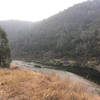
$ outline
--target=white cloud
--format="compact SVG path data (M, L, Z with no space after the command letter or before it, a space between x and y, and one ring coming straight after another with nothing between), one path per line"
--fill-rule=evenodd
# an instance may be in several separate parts
M15 19L21 20L34 21L42 20L43 19L53 15L65 9L66 9L74 4L85 1L87 0L0 0L0 20Z

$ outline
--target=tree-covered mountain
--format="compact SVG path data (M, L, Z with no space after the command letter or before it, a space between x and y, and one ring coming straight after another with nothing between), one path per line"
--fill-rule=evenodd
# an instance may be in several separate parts
M9 41L10 49L12 46L11 47L12 44L15 45L18 43L14 41L19 41L20 37L24 37L25 34L29 34L28 33L30 29L33 24L32 22L23 21L15 20L8 20L6 21L0 21L0 27L1 25L3 29L4 28L7 34L7 36ZM12 50L12 54L13 52L12 57L14 55L16 51L14 51L14 48L16 48L16 45Z
M10 41L12 40L16 40L21 36L22 36L27 33L27 30L29 30L33 23L31 22L24 21L14 20L8 20L6 21L0 21L0 26L2 26L5 30L7 33L8 37Z
M96 63L98 66L100 63L100 0L89 0L87 1L73 6L68 9L61 12L49 18L39 22L26 24L26 23L23 24L22 27L20 27L22 30L23 31L18 31L20 29L16 25L16 23L10 24L12 25L9 29L8 27L9 25L8 22L5 22L8 26L7 25L8 30L5 29L7 32L10 28L11 30L12 31L8 33L9 40L17 31L18 34L18 38L15 34L16 39L13 39L14 41L10 43L12 51L12 54L14 58L51 58L73 60L79 65L84 67L88 65L90 63ZM27 27L23 27L24 24ZM10 33L13 33L13 35L10 35Z

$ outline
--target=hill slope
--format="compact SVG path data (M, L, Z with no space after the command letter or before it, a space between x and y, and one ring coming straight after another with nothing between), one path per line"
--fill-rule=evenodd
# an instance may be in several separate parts
M17 69L13 67L14 68L8 69L0 69L0 99L5 100L9 99L10 100L43 100L67 100L65 99L72 100L99 100L100 98L100 96L95 93L96 92L90 93L92 92L82 87L82 85L77 82L73 82L69 79L68 78L61 80L58 76L50 75L49 73L49 75L41 73L31 71L22 67L18 67Z
M0 27L1 25L3 29L4 28L7 33L8 37L10 41L18 39L21 35L22 38L23 34L24 34L28 33L26 31L30 28L33 23L31 22L24 21L14 20L8 20L6 21L0 21Z

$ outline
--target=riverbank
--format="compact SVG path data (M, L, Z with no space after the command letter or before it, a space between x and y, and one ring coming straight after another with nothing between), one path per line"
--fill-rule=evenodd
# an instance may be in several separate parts
M89 66L85 67L81 67L77 65L76 65L74 61L70 61L66 63L62 61L58 60L56 61L52 60L48 60L44 61L46 60L42 60L38 59L40 60L34 60L36 59L33 60L29 59L24 61L30 62L34 62L40 64L40 68L42 63L42 65L46 65L46 68L54 69L59 70L71 72L83 77L91 81L96 83L96 84L100 85L100 71L97 70L92 67L87 67Z
M83 86L78 82L77 81L73 82L69 79L71 78L62 79L62 80L58 77L60 76L49 74L45 74L37 72L32 71L27 69L27 68L21 66L17 66L13 65L12 68L8 69L0 69L0 99L3 100L37 100L66 100L66 99L70 100L74 99L72 100L99 100L100 98L99 94L98 96L95 92L88 91L86 87Z
M80 77L80 76L73 73L67 71L63 71L55 69L51 69L47 67L53 67L51 66L41 65L39 64L37 65L42 67L36 67L37 63L29 62L21 61L15 60L17 61L13 61L12 64L14 64L18 66L24 66L30 70L37 72L48 74L55 74L56 76L56 74L60 76L62 78L60 79L68 77L73 81L77 81L81 83L82 84L87 87L87 90L91 90L96 91L99 93L100 93L100 86L92 82L87 80L82 77Z

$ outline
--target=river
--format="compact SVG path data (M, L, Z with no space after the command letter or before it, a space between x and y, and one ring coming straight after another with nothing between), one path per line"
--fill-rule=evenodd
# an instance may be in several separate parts
M11 64L15 64L17 66L23 66L29 69L34 71L48 74L48 73L52 74L56 74L60 76L62 78L68 78L66 77L70 78L71 81L79 81L81 85L82 84L86 89L87 87L87 90L94 92L95 91L100 92L100 86L99 86L92 82L85 79L84 78L70 72L57 70L51 69L49 69L50 66L47 67L49 68L44 68L48 66L43 65L39 65L42 67L40 68L38 68L34 66L38 64L37 63L31 62L27 62L15 60L11 62L13 63Z

